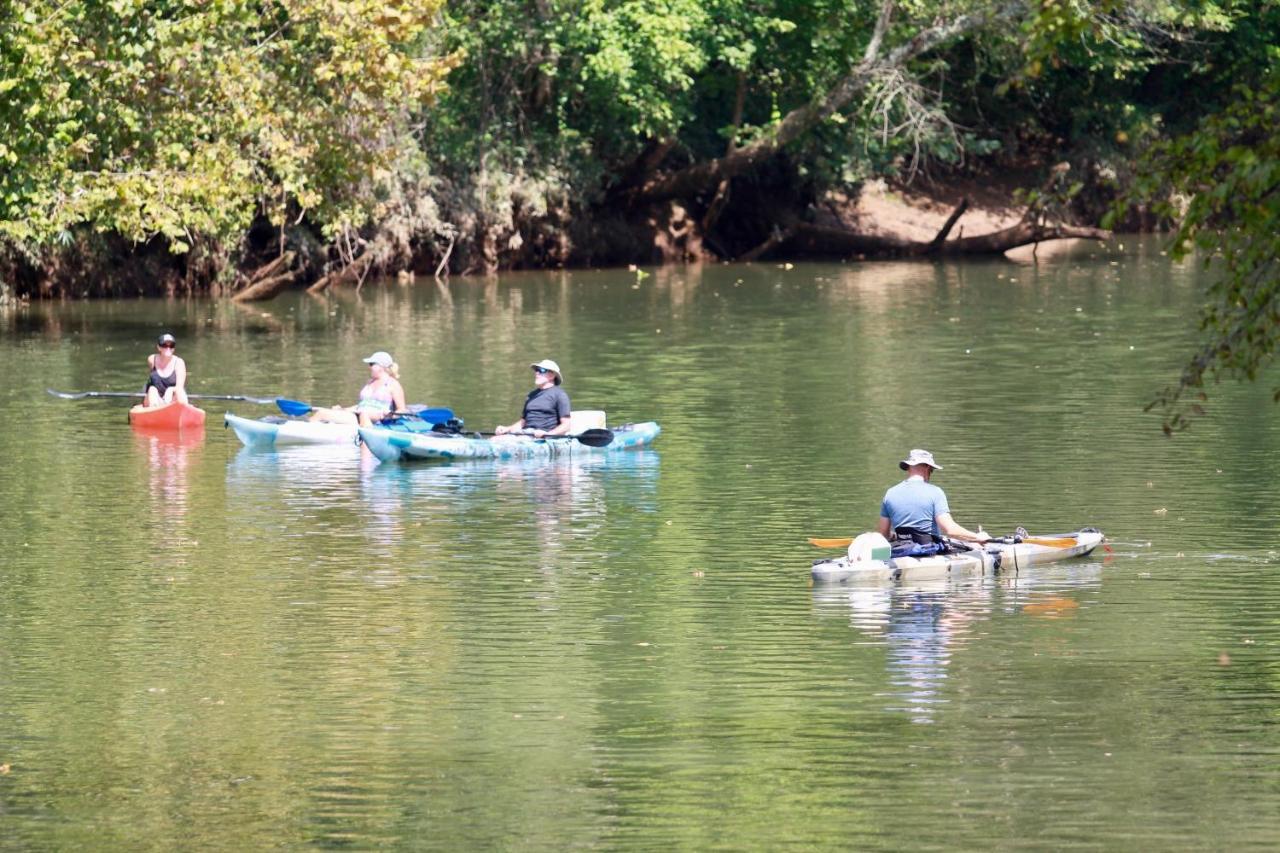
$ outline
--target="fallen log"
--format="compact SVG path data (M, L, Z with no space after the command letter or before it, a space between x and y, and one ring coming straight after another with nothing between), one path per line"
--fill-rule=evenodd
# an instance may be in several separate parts
M278 274L282 268L291 267L296 254L294 251L288 251L255 270L248 278L249 285Z
M306 292L316 294L322 292L331 286L354 280L362 281L373 263L373 254L368 252L340 269L323 276L310 286Z
M263 279L236 293L231 297L233 302L241 303L271 299L279 293L293 284L297 276L297 271L287 271L278 275Z
M737 262L753 262L776 247L790 240L796 231L792 226L784 229L775 226L769 238L757 246L734 259Z
M791 248L809 255L846 257L863 256L918 257L949 257L998 255L1022 246L1061 239L1110 240L1111 231L1093 227L1046 223L1030 216L1007 228L985 234L946 240L947 236L969 203L964 199L934 238L928 241L916 241L887 236L862 234L840 227L797 222L788 229ZM771 240L751 252L756 257L781 244Z
M231 296L232 302L249 302L270 299L294 282L298 271L291 268L297 253L289 251L256 269L247 278L247 285Z

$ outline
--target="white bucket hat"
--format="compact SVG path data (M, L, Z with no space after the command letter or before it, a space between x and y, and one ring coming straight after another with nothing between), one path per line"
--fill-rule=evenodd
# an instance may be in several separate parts
M907 458L899 463L899 466L902 470L906 470L912 466L921 464L925 464L936 470L942 470L942 466L935 463L933 456L929 451L921 449L912 449Z
M530 368L541 368L552 372L556 375L554 381L556 385L560 385L562 381L562 374L558 365L555 361L548 359L543 359L542 361L530 364Z
M394 364L394 360L390 354L384 351L378 351L363 360L366 364L376 364L384 368L389 368Z

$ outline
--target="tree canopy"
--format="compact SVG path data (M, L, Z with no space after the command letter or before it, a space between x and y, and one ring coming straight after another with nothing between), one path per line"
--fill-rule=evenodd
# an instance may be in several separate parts
M378 189L404 151L410 115L436 95L452 61L432 51L429 35L439 0L282 0L266 3L237 0L154 2L147 0L11 0L0 15L0 173L0 235L30 250L69 239L79 226L141 243L160 236L176 254L199 248L221 252L240 241L256 216L278 226L302 214L327 237L352 224L362 224L375 209Z
M1041 170L1070 161L1072 179L1054 209L1092 225L1119 198L1113 221L1122 225L1144 206L1173 227L1177 251L1196 252L1222 271L1203 318L1205 345L1161 400L1175 429L1200 405L1184 393L1223 373L1254 377L1275 352L1275 133L1280 7L1274 0L655 0L38 0L0 0L0 272L56 280L60 269L111 267L122 253L165 251L198 288L291 251L314 262L311 278L343 266L426 263L459 271L573 263L625 262L646 252L643 236L617 240L617 232L679 208L723 258L776 247L780 222L762 214L780 205L795 222L830 190L853 190L867 178L970 168Z

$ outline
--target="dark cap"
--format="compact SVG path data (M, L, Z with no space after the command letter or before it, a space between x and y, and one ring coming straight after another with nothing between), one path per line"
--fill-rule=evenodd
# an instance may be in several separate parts
M166 344L174 344L176 347L176 340L172 334L166 332L159 337L157 341L157 346L162 346Z

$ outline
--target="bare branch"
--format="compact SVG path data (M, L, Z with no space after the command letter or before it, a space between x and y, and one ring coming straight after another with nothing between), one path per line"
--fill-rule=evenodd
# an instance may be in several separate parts
M884 36L889 26L894 6L893 0L885 0L882 4L873 35L864 53L863 64L874 62L879 53Z

